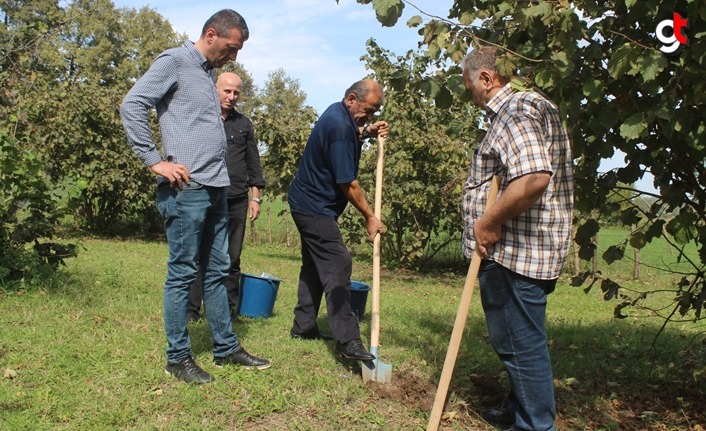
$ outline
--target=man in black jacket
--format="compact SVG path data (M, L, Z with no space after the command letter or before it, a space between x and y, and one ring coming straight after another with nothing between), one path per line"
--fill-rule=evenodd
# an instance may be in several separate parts
M235 317L240 283L240 258L248 216L250 221L256 220L260 213L260 194L265 185L260 163L259 153L251 120L235 109L241 92L242 80L238 75L232 72L225 72L219 75L216 85L220 101L227 141L227 167L230 180L230 186L227 191L229 215L228 225L229 245L229 252L231 263L230 272L225 282L227 290L229 306ZM200 278L191 285L189 297L189 321L198 320L203 294Z

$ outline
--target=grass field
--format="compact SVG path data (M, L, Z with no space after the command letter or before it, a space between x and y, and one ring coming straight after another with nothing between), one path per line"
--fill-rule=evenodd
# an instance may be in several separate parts
M419 274L407 271L382 271L381 360L393 364L392 385L363 384L358 364L335 359L332 344L289 339L299 265L299 250L295 240L291 245L269 244L259 235L258 245L246 245L243 255L243 272L254 274L268 272L282 279L272 318L261 319L238 318L233 326L248 351L272 359L272 369L257 372L213 365L208 328L204 321L189 325L197 362L217 378L213 384L190 387L165 374L165 345L162 318L162 296L167 248L163 240L120 240L83 237L80 256L69 262L64 281L55 287L24 292L4 291L0 300L0 366L5 376L0 382L0 430L425 430L463 285L464 273ZM601 291L571 287L566 276L550 299L547 321L557 392L559 430L702 430L706 427L706 348L704 324L682 323L671 325L650 349L661 321L644 314L620 320L612 318L615 303L603 301ZM485 407L498 406L508 388L505 374L488 343L482 312L476 293L452 383L442 430L494 430L478 416ZM644 270L644 281L631 281L622 268L613 275L627 282L655 285L671 283L673 275L654 269ZM353 278L370 284L372 267L368 254L355 257ZM654 262L674 266L668 250L656 251ZM360 323L366 345L369 337L369 319ZM326 312L322 310L320 326L326 329Z

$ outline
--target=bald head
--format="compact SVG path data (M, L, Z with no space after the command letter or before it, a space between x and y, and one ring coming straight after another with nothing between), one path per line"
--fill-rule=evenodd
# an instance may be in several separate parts
M216 86L220 101L223 119L227 116L231 109L236 107L241 92L242 80L238 75L232 72L225 72L220 74L216 82Z
M371 92L381 97L380 104L383 102L382 97L383 92L381 87L378 82L372 79L365 79L356 82L352 86L347 89L343 98L347 98L350 94L354 94L358 98L362 100L367 98Z
M344 98L344 102L348 108L358 125L362 126L372 119L374 115L382 106L384 99L382 87L377 81L371 79L359 80L346 90Z

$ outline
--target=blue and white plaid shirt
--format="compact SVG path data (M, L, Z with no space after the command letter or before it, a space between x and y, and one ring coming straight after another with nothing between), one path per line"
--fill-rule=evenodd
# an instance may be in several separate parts
M121 113L124 128L133 150L146 166L152 166L163 160L169 160L183 165L189 170L192 180L207 186L225 187L230 184L226 163L226 139L219 100L213 79L213 73L206 59L195 47L193 42L187 41L181 46L167 50L160 54L148 70L135 84L122 102ZM154 106L157 112L162 139L162 155L157 149L153 141L149 124L149 112Z
M488 132L474 153L469 177L464 187L462 204L464 221L463 252L470 257L474 248L473 223L483 215L492 177L497 174L500 179L500 194L507 188L510 181L523 175L543 171L552 173L550 184L541 198L529 209L503 224L500 240L488 248L489 258L512 271L534 279L551 280L557 278L566 261L572 234L573 206L573 167L570 139L566 131L562 126L557 108L552 102L536 92L514 92L509 83L488 102L487 109L491 122Z

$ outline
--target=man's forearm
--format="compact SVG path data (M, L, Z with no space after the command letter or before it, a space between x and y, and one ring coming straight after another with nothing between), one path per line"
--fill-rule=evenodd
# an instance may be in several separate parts
M538 172L525 175L510 182L507 188L495 204L484 217L489 224L495 226L501 226L507 221L526 211L536 203L542 196L548 186L551 176L549 172Z
M339 184L339 186L350 203L367 219L375 215L374 214L367 202L365 195L357 180L352 181L354 182L343 184Z

